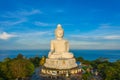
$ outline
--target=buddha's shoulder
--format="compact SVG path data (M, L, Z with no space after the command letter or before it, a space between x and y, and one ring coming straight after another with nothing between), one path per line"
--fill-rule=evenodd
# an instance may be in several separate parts
M64 39L63 40L64 42L68 42L68 40Z
M53 39L55 40L51 40L52 43L57 42L60 40ZM60 41L66 42L68 42L68 40L63 39Z

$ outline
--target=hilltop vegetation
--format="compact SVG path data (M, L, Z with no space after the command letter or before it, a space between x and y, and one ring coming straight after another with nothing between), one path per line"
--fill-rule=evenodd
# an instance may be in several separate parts
M30 77L34 74L35 68L40 67L38 66L43 66L43 65L45 61L45 57L36 57L28 58L28 59L23 56L22 54L18 54L18 56L17 57L13 59L9 58L5 58L4 60L0 62L0 80L7 80L20 79L18 80L30 79ZM82 57L79 57L75 59L78 61L76 62L80 62L81 64L81 66L85 71L82 75L83 80L95 80L93 76L97 74L98 75L103 79L101 80L120 80L120 60L118 60L115 62L110 62L106 59L103 59L99 58L93 61L84 60Z
M76 58L78 62L79 60L82 64L87 66L85 75L85 77L83 73L83 75L85 78L85 80L89 80L88 79L92 73L93 71L94 73L95 71L95 75L97 71L97 75L98 75L104 80L120 80L120 60L118 60L115 62L109 62L108 59L103 58L99 58L93 61L84 60L82 57L77 57L79 58ZM91 73L91 69L92 71Z

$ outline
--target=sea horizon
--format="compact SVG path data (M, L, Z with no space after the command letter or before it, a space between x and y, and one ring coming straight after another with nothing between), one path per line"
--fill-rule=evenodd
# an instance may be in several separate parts
M117 49L112 50L104 49L93 49L95 50L91 49L70 49L69 53L70 52L73 53L75 57L82 57L86 60L91 60L89 61L95 60L101 57L103 58L107 58L110 62L115 62L116 60L120 60L120 50L115 50ZM51 50L47 49L23 49L19 50L18 49L14 50L0 50L0 61L5 60L3 59L9 57L10 58L14 58L19 54L21 54L27 58L34 57L39 56L37 57L47 56L49 51Z

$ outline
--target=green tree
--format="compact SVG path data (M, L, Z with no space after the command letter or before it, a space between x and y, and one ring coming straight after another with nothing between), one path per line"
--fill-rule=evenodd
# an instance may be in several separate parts
M11 59L10 58L6 58L3 60L4 61L0 63L0 76L5 79L9 79L13 78L13 77L10 70L9 66L10 66Z
M82 79L85 80L90 80L90 79L92 76L90 72L85 72L87 73L82 74Z
M81 57L79 57L75 59L78 60L76 61L82 62L85 60Z
M25 59L16 59L12 61L10 67L12 74L13 76L14 74L14 78L24 78L32 75L34 71L34 66L29 60Z
M114 80L115 79L116 69L114 67L110 66L108 66L105 70L106 77L105 80Z
M36 56L37 57L31 58L28 59L33 63L35 67L39 67L39 65L41 58L40 58Z
M0 80L4 80L4 78L0 77Z
M120 71L120 61L119 60L115 62L108 62L108 60L102 60L98 59L94 61L92 61L91 66L92 64L93 68L97 69L100 75L103 79L104 80L120 80L120 73L119 75Z
M20 52L17 56L17 59L23 59L24 57Z
M120 80L120 73L119 75L120 71L120 60L117 60L117 61L113 63L115 71L116 71L114 77L116 80Z

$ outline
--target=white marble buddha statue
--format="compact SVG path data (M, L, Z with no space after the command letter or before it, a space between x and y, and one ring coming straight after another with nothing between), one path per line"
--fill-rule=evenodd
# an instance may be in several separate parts
M60 58L58 59L63 58L73 58L73 54L71 53L69 53L69 45L68 41L63 39L64 31L59 23L57 26L57 29L55 31L56 39L55 40L51 40L51 42L50 46L51 50L48 55L48 58Z

